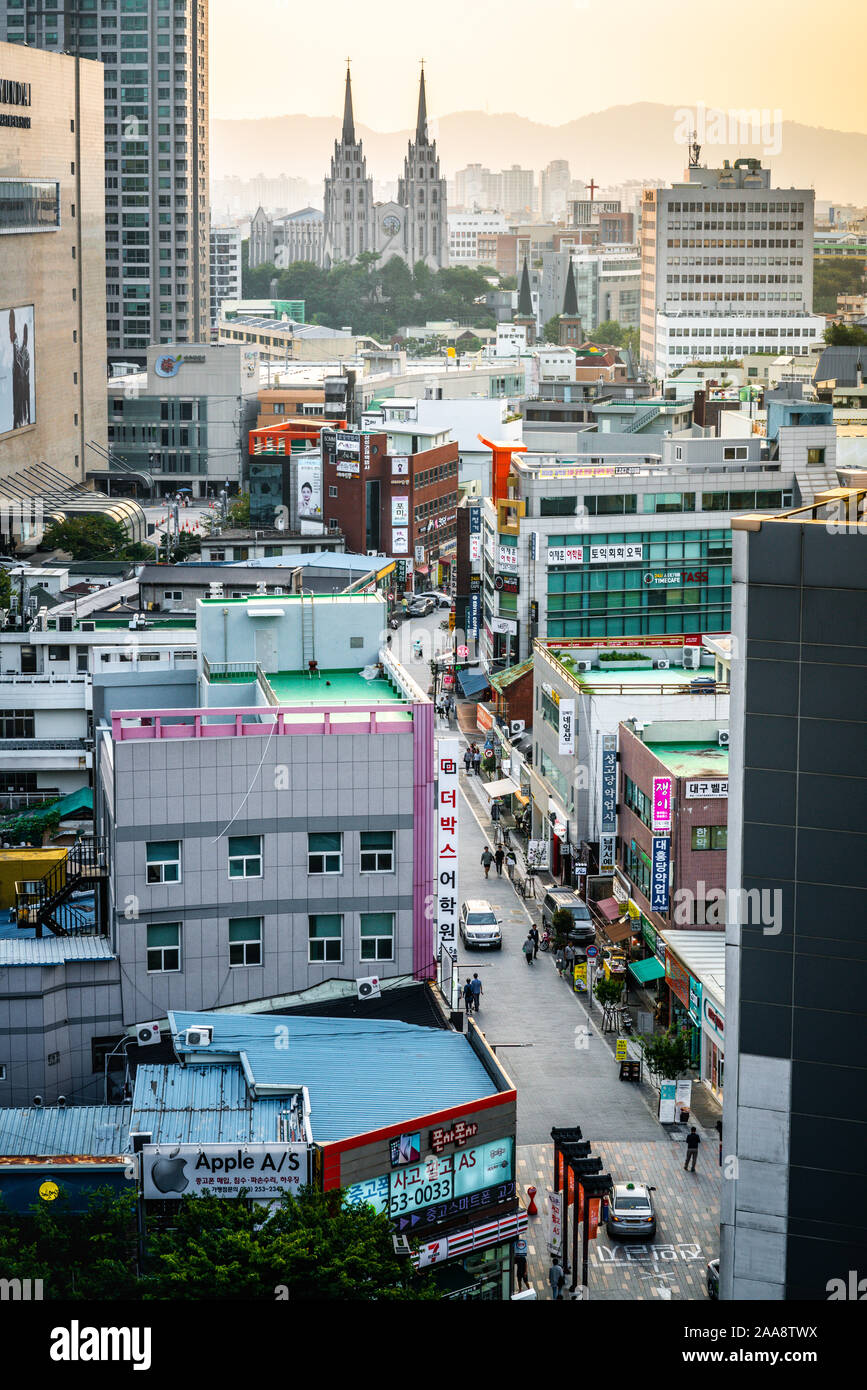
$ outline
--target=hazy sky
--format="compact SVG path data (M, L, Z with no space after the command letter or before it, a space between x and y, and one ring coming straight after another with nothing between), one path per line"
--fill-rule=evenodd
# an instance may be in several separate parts
M420 57L426 61L430 116L471 109L515 113L556 125L610 105L649 100L672 104L781 110L782 119L867 133L867 91L864 84L864 56L867 49L867 0L836 0L827 8L813 0L551 0L445 0L325 0L321 7L284 0L210 0L211 115L238 118L301 113L336 116L341 111L344 58L351 55L356 118L382 132L404 128L413 123Z

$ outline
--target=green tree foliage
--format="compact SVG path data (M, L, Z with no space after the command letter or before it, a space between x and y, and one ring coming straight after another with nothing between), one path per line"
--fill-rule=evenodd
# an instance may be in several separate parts
M595 994L602 1005L618 1003L622 995L624 982L620 979L600 977L595 984Z
M69 553L74 561L92 559L130 561L154 558L153 547L130 541L122 524L105 515L84 515L70 517L63 521L52 521L46 526L42 544L44 549L51 550L56 549Z
M637 1039L650 1070L664 1079L671 1080L678 1078L690 1068L690 1048L689 1037L686 1031L678 1032L672 1028L663 1034L642 1036Z
M572 913L567 909L561 909L554 910L551 921L555 942L555 949L559 950L564 947L574 924Z
M813 313L836 313L837 307L836 299L838 294L858 294L863 292L867 263L864 259L844 257L828 257L820 256L813 259Z
M850 346L856 346L867 345L867 330L856 325L836 324L829 324L824 333L824 339L827 345Z
M554 344L559 344L559 328L561 315L555 315L545 323L543 332L544 340L549 343Z
M640 332L638 328L621 325L618 321L605 321L597 326L589 339L596 344L607 346L629 348L634 352L638 352Z
M244 297L271 297L273 288L274 298L305 300L306 321L336 328L351 326L354 332L388 342L402 326L451 319L469 327L495 327L495 316L483 301L491 288L487 275L469 267L444 268L436 273L420 260L412 270L396 256L381 265L379 253L363 253L352 263L342 262L328 271L308 262L295 262L283 271L269 265L246 271L243 286Z
M0 569L0 608L9 609L11 601L11 582L8 570L4 567Z
M135 1193L131 1186L130 1191L119 1194L105 1187L91 1196L85 1212L72 1212L64 1192L52 1203L41 1202L26 1214L11 1213L0 1204L0 1269L4 1278L42 1279L44 1300L78 1300L128 1299L137 1297L135 1265L136 1252Z

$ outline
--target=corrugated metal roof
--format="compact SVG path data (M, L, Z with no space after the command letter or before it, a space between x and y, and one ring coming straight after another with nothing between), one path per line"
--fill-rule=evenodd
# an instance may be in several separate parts
M276 1140L279 1134L279 1114L287 1109L286 1097L273 1097L257 1100L249 1095L241 1068L238 1064L197 1064L183 1067L176 1065L140 1065L137 1070L132 1109L132 1129L153 1133L153 1142L267 1142ZM204 1060L209 1049L199 1054Z
M256 1085L307 1086L309 1097L313 1139L327 1142L492 1096L498 1089L464 1035L381 1019L367 1020L285 1015L192 1014L169 1013L170 1032L176 1039L193 1025L211 1025L215 1032L211 1046L191 1052L176 1043L178 1050L219 1067L220 1055L245 1053ZM198 1066L174 1069L171 1094L177 1111L201 1099L206 1114L215 1115L219 1107L217 1085L223 1085L230 1105L240 1103L242 1082L240 1072L232 1088L221 1078L204 1076ZM134 1099L136 1115L145 1101L139 1085L140 1069ZM265 1111L256 1124L261 1127L271 1119ZM276 1098L274 1115L287 1104Z
M665 937L666 943L689 973L718 995L720 1001L724 1003L725 995L725 931L691 931L686 928L669 932Z
M514 682L533 669L533 662L532 658L524 662L489 676L489 684L500 692L509 686Z
M45 1157L75 1155L102 1156L123 1154L128 1151L131 1105L48 1106L41 1108L0 1108L0 1153L5 1157Z
M46 935L41 939L25 936L20 939L0 939L0 967L8 966L57 965L73 960L112 960L115 954L108 939L99 935L57 936Z

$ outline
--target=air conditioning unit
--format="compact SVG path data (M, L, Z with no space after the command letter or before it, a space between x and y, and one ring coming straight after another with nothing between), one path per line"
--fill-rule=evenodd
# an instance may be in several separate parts
M71 615L60 616L58 623L58 631L71 632L73 629L73 619Z
M212 581L209 584L209 597L212 599L221 599L224 595L224 587L222 582Z
M589 660L579 660L574 663L576 670L585 672L589 672L592 668L592 662Z
M158 1022L151 1022L136 1025L136 1041L141 1046L145 1046L158 1044L161 1040L160 1030Z
M381 553L377 550L373 549L368 549L365 554L370 557L373 556L377 556Z
M200 1026L188 1028L183 1036L186 1047L206 1047L211 1045L213 1038L213 1027L209 1026Z
M718 740L718 745L721 747L728 747L729 743L729 731L720 729L717 734Z
M380 985L378 977L361 977L356 979L357 995L359 999L366 999L379 998L381 993L380 989Z
M700 668L701 652L698 647L684 647L682 651L682 668L694 670Z
M510 721L510 734L513 738L524 733L526 726L526 724L524 720L515 719L515 720Z
M656 661L655 664L656 669L661 670L669 670L671 664L670 660L666 658L661 658Z
M82 632L95 632L95 621L81 621L80 627Z

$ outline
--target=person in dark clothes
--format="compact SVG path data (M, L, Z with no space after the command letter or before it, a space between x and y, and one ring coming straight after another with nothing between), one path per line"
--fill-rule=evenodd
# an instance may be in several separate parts
M478 748L474 744L474 749L472 759L473 770L476 776L480 776L481 760L481 754Z
M533 952L534 944L531 934L528 933L528 935L523 944L522 949L526 959L528 966L533 965L534 956Z
M715 1125L719 1140L719 1164L722 1165L723 1155L722 1121L721 1118L718 1118Z
M692 1126L686 1140L687 1154L684 1166L685 1171L696 1171L696 1164L698 1148L701 1142L701 1138L698 1134L695 1126Z
M469 775L472 767L472 751L471 746L468 746L464 754L464 762L466 775Z
M470 984L473 994L475 1009L478 1013L480 1006L480 999L483 991L482 982L475 971Z
M536 959L538 955L540 942L540 936L537 927L534 925L530 930L528 934L534 945L533 958Z
M471 981L468 976L462 991L466 1013L469 1014L472 1010L474 1006L474 998Z
M515 1273L516 1281L519 1293L522 1288L530 1289L527 1273L528 1246L526 1240L522 1237L515 1241L514 1251Z
M501 876L505 857L505 851L501 843L496 849L494 856L496 866L498 875Z

